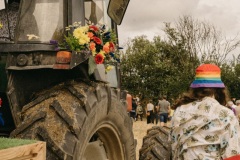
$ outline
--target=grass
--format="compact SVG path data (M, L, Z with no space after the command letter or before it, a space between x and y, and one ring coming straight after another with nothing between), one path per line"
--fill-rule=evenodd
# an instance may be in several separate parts
M3 149L5 149L18 146L30 144L37 142L36 140L30 140L22 139L18 139L4 138L0 137L0 150Z

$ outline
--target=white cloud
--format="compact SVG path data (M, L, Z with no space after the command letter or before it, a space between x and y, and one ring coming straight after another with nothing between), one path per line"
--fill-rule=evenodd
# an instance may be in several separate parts
M237 34L240 30L240 20L239 18L240 14L240 10L238 9L240 2L240 1L236 0L231 0L227 1L223 0L210 0L212 1L206 0L202 0L198 7L198 8L194 14L194 15L200 19L204 19L208 21L218 28L227 35L231 36L231 37Z
M237 34L240 30L240 18L239 20L240 12L239 8L240 4L239 0L182 0L131 0L122 23L118 28L119 34L120 45L125 43L128 38L133 38L137 36L144 35L148 36L149 40L153 38L153 36L158 35L162 33L161 29L163 28L163 22L173 22L183 15L191 15L196 18L201 20L205 20L213 24L217 28L224 32L226 35L233 36Z

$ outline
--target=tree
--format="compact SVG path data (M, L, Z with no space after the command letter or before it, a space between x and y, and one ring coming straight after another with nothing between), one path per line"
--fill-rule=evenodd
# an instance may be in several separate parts
M240 68L240 64L236 64L235 66L231 64L226 64L226 63L221 66L221 70L222 80L227 87L229 91L230 97L234 97L239 99L240 97Z
M130 43L124 55L121 60L122 72L122 87L130 92L134 94L142 94L146 98L157 98L161 95L165 94L172 98L176 98L178 95L189 87L189 81L193 81L194 75L189 72L189 66L196 61L190 61L187 52L177 46L170 45L164 41L158 36L154 37L153 42L147 40L145 36L141 36L133 39Z
M179 45L189 53L189 57L194 59L199 58L200 63L209 62L216 63L214 64L220 65L225 62L227 56L240 45L240 40L237 39L237 37L227 39L227 38L223 36L221 32L216 29L216 27L206 22L195 20L190 16L183 16L178 19L178 21L174 23L174 27L171 27L171 23L165 23L165 28L164 30L167 36L168 40L171 45Z

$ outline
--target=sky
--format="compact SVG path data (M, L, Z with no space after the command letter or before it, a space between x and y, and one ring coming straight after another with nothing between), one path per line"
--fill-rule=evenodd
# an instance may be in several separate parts
M128 40L133 38L137 36L146 35L149 40L152 40L154 36L163 35L164 22L169 22L174 23L180 16L187 15L191 15L195 19L199 20L204 21L213 25L219 30L227 37L235 37L238 33L240 38L240 0L130 0L125 16L122 22L118 27L119 42L120 46L124 47Z

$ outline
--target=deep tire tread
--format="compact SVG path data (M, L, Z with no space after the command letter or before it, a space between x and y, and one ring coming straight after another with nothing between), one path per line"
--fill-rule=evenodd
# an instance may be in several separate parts
M150 129L147 130L147 135L143 137L143 140L142 147L139 151L139 160L154 160L152 159L161 160L171 160L171 147L168 141L168 137L170 129L171 128L165 127L161 127L155 126Z
M63 156L64 158L65 153L56 145L50 136L48 136L48 134L47 130L41 127L40 126L37 130L37 135L39 138L40 139L44 141L47 141L47 146L48 150L50 149L54 155L56 155L60 160Z
M66 89L74 96L80 100L81 103L85 98L85 96L77 91L77 89L75 89L72 85L68 85L67 87L66 85Z
M54 97L58 95L58 94L57 90L56 92L51 93L53 92L51 92L47 94L42 94L37 98L29 103L23 107L21 113L22 111L22 115L24 113L29 109L35 106L43 101L52 97Z
M40 111L42 112L40 112L36 115L35 115L28 119L23 123L19 125L17 129L16 129L12 132L11 132L10 136L13 137L14 137L25 130L29 127L31 126L38 121L45 118L46 116L46 112Z
M77 136L80 132L80 129L76 127L75 127L73 119L71 118L70 117L62 108L62 107L58 101L56 100L55 99L51 105L50 105L61 118L67 125L68 126L70 131Z

